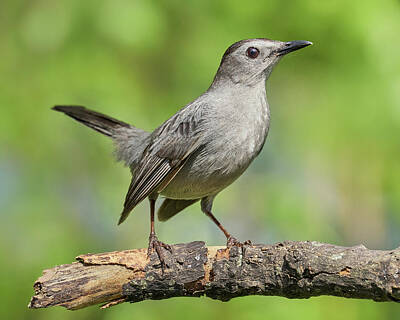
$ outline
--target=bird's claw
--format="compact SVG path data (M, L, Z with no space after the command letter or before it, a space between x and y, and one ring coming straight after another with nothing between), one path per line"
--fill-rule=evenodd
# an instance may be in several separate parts
M231 236L227 238L227 247L230 248L234 246L236 246L240 247L241 245L241 243L234 237Z
M235 238L231 236L227 238L227 248L229 249L233 247L237 247L241 249L242 256L245 257L247 248L252 246L253 245L250 239L243 242L240 242Z
M243 242L243 245L246 246L253 246L253 244L251 240L247 240Z
M149 239L149 244L147 252L147 258L151 258L150 257L152 253L154 249L155 250L159 259L163 273L168 266L165 261L162 249L163 248L167 250L172 254L172 250L171 246L158 240L157 236L154 234L150 234Z
M239 242L235 237L230 236L227 240L227 247L230 248L234 246L238 247L251 246L252 246L252 244L251 240L247 240L243 242Z

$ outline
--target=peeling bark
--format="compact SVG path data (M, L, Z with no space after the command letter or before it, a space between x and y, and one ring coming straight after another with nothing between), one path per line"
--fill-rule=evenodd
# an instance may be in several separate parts
M102 303L105 308L124 302L136 302L148 299L165 299L173 297L188 296L194 297L205 296L223 301L227 301L235 297L253 295L283 296L289 298L306 298L323 295L369 299L377 301L391 301L400 302L400 248L390 251L369 250L363 246L351 247L343 247L315 242L297 242L289 241L272 245L258 245L228 248L222 247L206 247L204 242L197 241L185 244L172 245L172 254L165 250L164 255L168 268L162 271L156 254L147 259L145 249L141 249L107 253L82 255L77 257L78 262L58 266L44 271L42 276L35 282L34 287L36 293L29 304L29 308L43 308L51 306L62 306L72 310Z

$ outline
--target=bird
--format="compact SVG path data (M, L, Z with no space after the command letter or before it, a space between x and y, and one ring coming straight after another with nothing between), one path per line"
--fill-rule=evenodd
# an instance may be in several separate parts
M171 246L159 240L155 231L155 203L159 196L165 198L157 212L159 221L166 221L189 206L199 201L203 213L210 218L224 234L227 240L227 247L243 245L225 229L213 214L213 201L218 194L237 179L249 166L262 150L270 127L270 110L266 93L266 82L275 66L286 54L311 45L310 41L298 40L285 42L263 38L244 39L233 44L224 52L217 71L209 88L197 98L183 107L153 131L149 132L124 122L82 106L57 105L52 108L63 113L83 124L111 138L115 146L117 160L123 162L131 171L131 180L118 224L122 223L139 203L148 197L150 209L150 233L147 253L149 258L155 250L162 267L166 267L165 258L162 248L171 251Z

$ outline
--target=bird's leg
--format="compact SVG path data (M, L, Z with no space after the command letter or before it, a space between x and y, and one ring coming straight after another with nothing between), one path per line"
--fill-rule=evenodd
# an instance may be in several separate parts
M249 240L248 240L243 243L240 242L228 232L211 212L213 197L209 197L211 198L203 198L201 202L201 207L203 212L217 225L219 229L223 232L227 239L227 247L229 248L233 246L238 246L243 247L243 245L252 245L251 241Z
M154 249L155 250L157 254L161 264L162 270L164 270L167 265L166 265L162 251L162 247L166 249L171 252L172 252L172 250L170 246L158 240L158 239L155 233L154 223L155 207L155 201L157 201L153 199L149 199L150 203L150 208L151 222L149 240L149 244L147 254L148 258L149 258Z
M241 250L243 258L246 254L246 249L248 246L252 246L252 241L248 240L244 242L240 242L227 231L216 218L212 213L211 211L203 210L206 215L211 218L211 219L225 235L227 239L227 245L226 243L227 248L231 248L234 246L239 247Z
M228 232L216 218L212 213L211 211L205 210L204 213L217 225L219 229L223 232L227 239L227 247L238 246L240 245L240 242Z

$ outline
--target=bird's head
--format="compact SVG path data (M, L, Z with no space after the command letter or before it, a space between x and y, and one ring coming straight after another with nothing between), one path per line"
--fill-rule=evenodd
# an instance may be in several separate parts
M251 85L256 82L266 80L274 67L284 55L312 44L312 42L300 40L284 42L262 38L257 39L252 39L242 40L231 45L225 52L222 58L221 63L213 83L223 80L231 81L234 83L242 83L246 85Z

